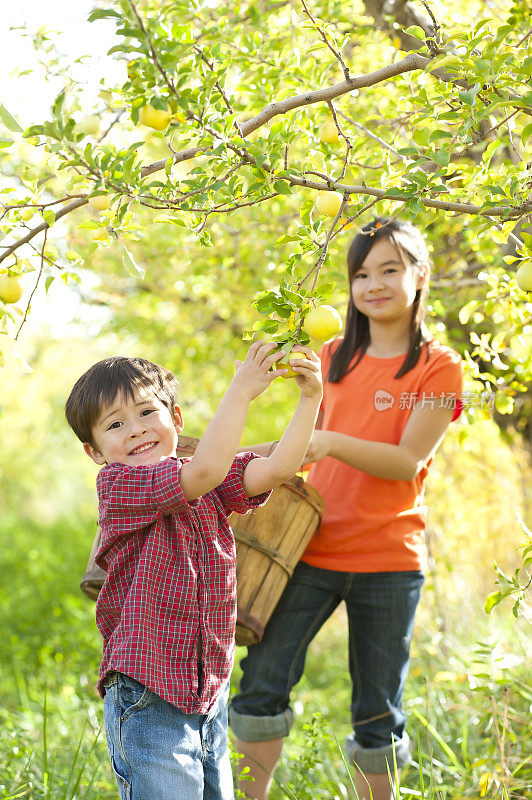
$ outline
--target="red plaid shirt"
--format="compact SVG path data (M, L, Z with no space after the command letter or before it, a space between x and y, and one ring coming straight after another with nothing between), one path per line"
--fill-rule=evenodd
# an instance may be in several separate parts
M234 657L234 635L236 620L236 559L234 538L226 517L232 512L244 513L265 503L270 492L249 499L243 490L243 471L254 454L237 454L226 479L214 490L188 503L178 482L181 466L187 460L173 457L150 466L129 466L115 463L104 466L97 478L101 534L101 544L95 562L108 573L96 605L96 622L103 638L103 656L99 671L98 690L104 696L103 680L109 672L115 670L134 678L186 713L207 714L229 677ZM202 648L201 677L198 673L197 646L200 639Z

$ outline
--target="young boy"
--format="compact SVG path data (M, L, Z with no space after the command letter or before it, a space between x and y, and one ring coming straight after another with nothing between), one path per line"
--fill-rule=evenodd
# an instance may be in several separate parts
M66 403L66 417L90 458L103 467L97 478L101 539L96 561L108 574L96 604L96 621L103 638L103 654L97 687L104 700L104 720L109 754L121 797L142 800L227 800L234 796L227 744L227 709L228 683L233 660L236 613L236 563L234 539L226 517L232 512L244 513L267 502L270 490L292 476L300 468L314 427L322 392L319 361L309 348L299 348L310 360L291 361L300 390L300 401L275 451L268 458L237 452L250 402L265 390L274 378L288 371L273 368L283 352L273 352L274 344L252 343L244 361L238 362L234 376L192 458L176 458L175 452L183 421L177 398L178 383L171 372L145 359L118 357L96 363L76 383Z

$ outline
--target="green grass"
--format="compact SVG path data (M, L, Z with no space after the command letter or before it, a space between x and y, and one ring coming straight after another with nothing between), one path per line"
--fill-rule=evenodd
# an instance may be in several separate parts
M100 643L93 616L95 606L80 593L79 584L92 538L93 520L63 520L48 528L5 516L1 524L3 581L0 587L0 628L4 634L0 657L0 800L23 798L59 800L116 800L117 794L100 726L103 708L94 688L100 653ZM456 800L485 797L511 800L530 796L532 773L526 760L530 739L530 710L532 691L526 670L524 622L514 622L509 608L499 608L490 619L482 612L482 597L468 609L445 597L446 633L441 632L441 607L435 615L431 591L425 594L417 625L406 697L409 731L414 744L414 761L403 773L399 796L405 800ZM324 627L310 649L306 672L295 694L296 723L285 747L271 800L341 799L355 796L351 776L340 749L349 728L350 686L347 671L347 650L344 615L340 610ZM238 662L232 680L236 686L239 673Z

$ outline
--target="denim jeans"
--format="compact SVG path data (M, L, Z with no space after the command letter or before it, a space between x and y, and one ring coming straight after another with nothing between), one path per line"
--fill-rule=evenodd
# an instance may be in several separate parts
M129 676L116 672L110 674L105 684L104 717L107 745L121 800L230 800L234 798L233 783L228 749L227 710L228 686L207 715L186 714Z
M346 603L349 626L349 665L352 683L351 718L354 732L345 739L348 758L365 772L386 773L388 766L393 773L394 752L398 768L410 761L409 739L406 733L402 697L409 664L409 652L415 613L423 580L421 572L365 573L349 573L319 569L300 561L273 614L261 642L248 648L248 653L241 663L243 671L239 692L232 700L229 709L229 725L241 741L256 742L287 736L294 720L289 693L302 677L307 649L312 639L340 602Z

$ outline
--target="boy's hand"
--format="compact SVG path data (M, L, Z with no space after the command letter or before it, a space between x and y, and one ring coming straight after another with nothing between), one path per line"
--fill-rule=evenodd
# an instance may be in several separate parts
M298 373L295 380L299 387L303 397L314 397L321 396L323 389L322 384L321 363L318 357L309 346L297 345L291 351L288 360L291 368L294 372ZM298 352L305 353L305 358L298 360Z
M243 362L236 360L236 371L230 386L246 392L250 401L262 393L271 383L274 379L286 373L286 370L280 370L272 369L276 361L280 360L286 352L282 350L273 352L276 347L275 343L265 344L261 339L251 345Z

